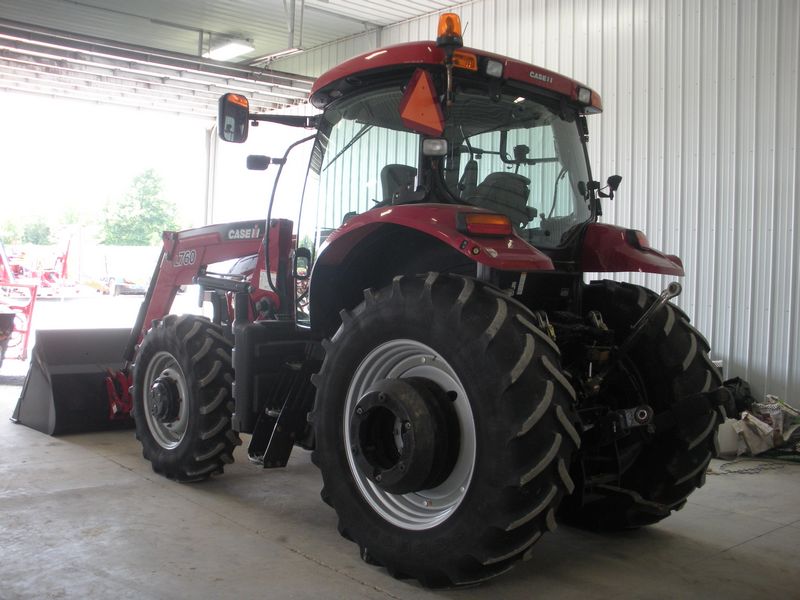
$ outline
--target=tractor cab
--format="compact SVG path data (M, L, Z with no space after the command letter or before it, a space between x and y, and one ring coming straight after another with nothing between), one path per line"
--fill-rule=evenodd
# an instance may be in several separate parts
M467 49L455 50L451 56L430 41L398 45L348 62L319 80L311 94L311 103L322 109L317 146L318 162L312 161L312 168L320 178L319 211L326 226L333 229L357 214L404 204L435 203L473 206L505 216L522 239L543 250L570 244L580 226L594 219L598 207L585 145L585 112L598 109L599 101L592 92L555 75L527 69L524 78L517 78L522 63ZM574 98L551 90L557 76L559 85L574 86ZM585 99L595 98L596 105L577 101L578 93ZM345 178L342 174L359 172L358 178Z

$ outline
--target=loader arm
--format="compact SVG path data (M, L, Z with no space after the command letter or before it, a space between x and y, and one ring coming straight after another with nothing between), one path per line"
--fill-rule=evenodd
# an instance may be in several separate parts
M163 247L131 334L124 356L126 361L132 361L136 344L140 342L147 329L154 320L160 319L169 313L176 294L181 286L191 284L209 265L258 253L264 237L266 221L262 220L218 224L176 232L168 231L163 233Z

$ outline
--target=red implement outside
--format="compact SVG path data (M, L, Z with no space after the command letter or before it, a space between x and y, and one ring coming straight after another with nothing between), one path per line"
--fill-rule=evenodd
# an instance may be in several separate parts
M31 332L31 325L37 293L37 285L31 281L21 280L16 277L6 254L4 247L0 241L0 367L6 358L11 359L26 360L28 344Z

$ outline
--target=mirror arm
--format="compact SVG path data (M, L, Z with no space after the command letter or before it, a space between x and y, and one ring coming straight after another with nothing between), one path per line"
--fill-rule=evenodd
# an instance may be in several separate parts
M276 123L294 127L313 128L318 128L320 121L320 115L309 116L287 115L257 114L249 113L248 119L255 122L260 121Z
M502 162L506 164L518 164L513 160L511 159L507 152L507 131L503 130L500 134L500 152L498 153L500 157Z

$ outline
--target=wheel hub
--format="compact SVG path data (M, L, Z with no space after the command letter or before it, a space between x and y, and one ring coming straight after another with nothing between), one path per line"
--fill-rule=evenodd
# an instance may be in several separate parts
M159 421L163 423L169 423L173 422L177 419L180 412L180 392L175 381L169 377L161 375L154 381L149 391L149 406L151 414Z
M349 442L358 469L377 486L392 494L405 494L436 487L446 480L455 465L459 449L459 426L451 398L434 382L419 376L400 379L383 379L372 385L357 402L350 417Z

